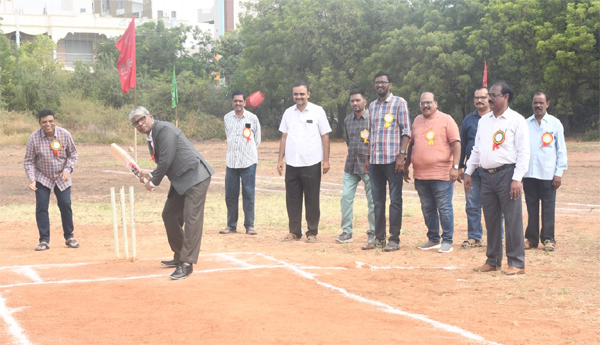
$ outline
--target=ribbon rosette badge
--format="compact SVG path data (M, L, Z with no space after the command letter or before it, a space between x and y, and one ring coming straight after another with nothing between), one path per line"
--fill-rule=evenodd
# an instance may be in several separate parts
M50 145L51 145L52 150L54 151L53 154L54 156L58 156L59 151L62 149L62 143L58 140L53 140Z
M393 121L394 117L391 113L389 113L384 116L385 125L384 126L385 128L389 128L392 121Z
M428 139L428 143L429 145L433 145L434 144L433 140L435 136L435 135L434 131L430 131L426 133L426 139Z
M543 145L540 147L545 147L552 143L553 139L553 135L551 133L547 132L548 133L543 134L541 140L542 138Z
M369 135L368 129L367 131L366 129L360 132L360 137L364 139L364 142L365 144L369 141L367 140Z
M493 146L493 150L499 149L500 148L499 145L503 143L505 139L505 132L501 130L498 130L493 136L493 142L494 142Z
M250 140L251 132L250 128L244 128L243 133L243 135L247 140L248 143Z

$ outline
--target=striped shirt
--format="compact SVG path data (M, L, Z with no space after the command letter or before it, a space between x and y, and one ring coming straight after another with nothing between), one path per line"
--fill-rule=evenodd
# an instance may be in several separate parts
M261 129L259 121L256 115L244 109L243 115L239 119L233 110L224 116L224 125L228 144L226 160L226 166L229 168L246 168L258 162L257 148L261 141ZM243 133L245 128L249 128L251 132L249 138L244 137Z
M369 151L371 164L387 164L395 162L397 155L399 154L402 136L411 137L409 114L407 103L403 98L394 96L391 94L382 102L378 99L374 100L369 106L370 121L369 122ZM386 123L384 118L386 114L392 114L392 119L387 128L385 126Z
M366 109L364 113L358 119L354 113L348 114L344 121L346 133L346 142L348 149L348 154L346 160L344 171L350 174L357 174L361 175L366 173L364 168L367 152L368 154L368 141L366 141L361 137L361 133L363 130L367 130L369 121L369 113Z
M55 132L52 140L46 136L41 128L33 132L28 139L24 161L24 168L29 181L34 180L52 190L56 185L62 192L73 184L71 178L65 182L60 176L61 172L66 171L72 173L79 157L71 135L67 130L60 127L55 127ZM55 157L51 144L55 140L61 141L62 146Z

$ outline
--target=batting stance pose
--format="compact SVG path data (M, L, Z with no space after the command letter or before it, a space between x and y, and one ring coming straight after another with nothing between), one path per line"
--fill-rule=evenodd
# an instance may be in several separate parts
M168 122L154 120L146 108L139 106L130 111L129 118L132 124L139 132L147 135L148 147L153 160L157 165L156 169L150 173L143 173L140 182L144 183L144 177L148 180L145 184L146 189L150 191L160 184L165 175L169 178L171 185L162 215L166 230L169 243L174 254L174 260L161 261L162 266L178 268L169 276L173 279L184 279L193 272L193 264L197 263L200 249L203 227L205 200L211 177L214 173L213 168L207 163L196 149L180 130L172 124Z

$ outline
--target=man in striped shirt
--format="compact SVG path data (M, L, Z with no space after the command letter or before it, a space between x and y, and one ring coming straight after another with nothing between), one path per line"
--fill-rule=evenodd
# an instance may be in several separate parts
M43 251L49 249L50 235L50 227L48 211L50 194L53 189L60 210L65 244L71 248L78 248L79 244L72 235L74 230L71 203L71 174L78 159L77 151L70 133L65 129L56 126L54 112L50 109L43 109L38 112L40 128L32 133L28 139L24 161L24 168L29 181L29 189L36 192L36 218L39 234L39 244L34 250Z
M256 171L258 159L257 154L257 148L261 141L261 130L259 121L256 115L245 109L245 97L242 91L235 91L232 95L232 105L234 110L224 115L224 123L228 146L226 160L225 191L225 197L227 209L227 226L218 233L225 234L236 233L239 209L238 205L240 190L240 181L241 179L244 216L244 226L246 230L246 234L253 235L257 234L254 228L255 206L255 185Z
M403 174L406 152L411 135L407 103L403 98L395 96L391 93L392 82L391 75L381 70L374 78L375 90L379 97L370 104L369 109L370 118L369 125L369 147L365 163L365 169L369 174L375 213L375 234L368 236L367 245L363 246L363 250L375 249L377 247L383 247L384 251L394 251L399 249L402 218L402 196ZM389 225L390 236L386 246L386 221L385 214L386 192L386 183L389 183L390 204Z

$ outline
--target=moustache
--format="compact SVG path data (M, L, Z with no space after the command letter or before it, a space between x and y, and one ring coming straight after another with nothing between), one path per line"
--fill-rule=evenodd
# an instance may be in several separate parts
M430 110L430 107L424 107L423 110Z
M483 105L483 102L478 102L475 104L479 105Z

